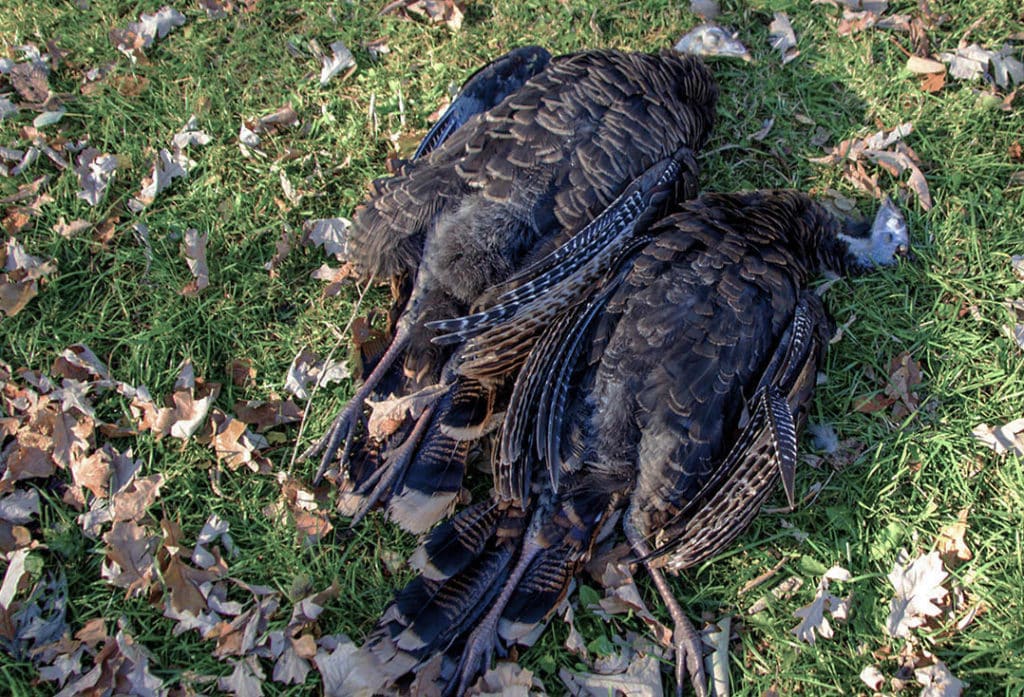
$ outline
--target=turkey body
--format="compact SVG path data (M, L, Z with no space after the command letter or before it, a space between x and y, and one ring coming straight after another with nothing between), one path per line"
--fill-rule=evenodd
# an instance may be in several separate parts
M454 463L465 459L464 441L450 435L465 423L444 423L469 419L472 429L485 429L486 414L450 416L466 396L493 395L496 385L465 380L425 416L411 418L386 439L359 436L364 400L411 394L440 381L455 347L431 343L436 333L424 325L459 316L474 308L484 292L543 258L585 228L635 180L660 161L673 157L684 166L673 196L695 196L697 167L693 154L706 142L713 124L718 88L700 59L669 54L655 55L599 50L556 57L493 108L469 118L438 147L403 167L398 176L375 182L373 196L356 212L349 240L350 258L363 277L402 279L402 311L395 323L393 342L327 434L308 454L322 453L320 474L331 469L340 448L340 479L367 496L367 505L386 500L409 486L406 472L416 473L418 452L426 452L434 462L444 453L450 470L441 477L429 472L418 480L445 481L444 487L428 486L417 502L430 497L433 513L405 526L421 531L450 508L462 477Z
M463 692L492 659L526 637L550 615L587 559L598 533L621 512L625 534L664 597L670 593L659 568L684 569L711 557L744 529L782 476L790 500L797 434L804 421L832 330L831 320L808 284L822 270L850 273L893 262L902 239L861 242L856 256L839 222L806 195L783 191L704 196L647 227L610 270L605 281L559 315L534 345L518 375L494 460L494 498L467 508L432 531L411 560L420 573L385 612L363 650L374 671L398 684L425 670L444 692ZM677 662L688 664L699 694L703 694L692 629L679 610L675 611Z

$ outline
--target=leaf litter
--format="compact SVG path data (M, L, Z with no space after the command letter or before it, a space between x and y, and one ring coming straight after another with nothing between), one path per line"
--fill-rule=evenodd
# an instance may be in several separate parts
M24 247L12 236L0 250L0 264L2 268L0 275L0 310L10 318L25 308L30 301L38 294L40 288L56 270L56 263L27 254Z
M209 271L206 258L206 247L208 235L199 233L195 228L188 228L183 235L182 252L194 279L181 289L180 294L187 296L195 296L209 286Z
M831 639L835 634L828 618L844 622L848 618L853 595L841 598L829 592L830 581L849 582L852 577L849 571L839 566L834 566L826 571L818 585L815 596L811 603L795 611L794 616L802 620L791 632L799 639L813 645L817 638Z
M346 71L346 77L352 73L356 66L356 62L351 52L343 41L338 40L330 44L332 56L322 56L322 67L319 80L321 86L327 85L330 80L342 71Z
M771 48L779 51L783 66L800 56L800 52L797 48L797 37L788 16L782 12L775 12L773 20L769 27Z
M922 382L922 371L919 363L908 351L904 351L891 358L887 366L887 376L884 390L871 396L865 395L858 398L853 406L855 410L864 413L872 413L891 408L890 413L893 420L901 421L918 410L922 401L917 388ZM869 371L869 376L874 377L873 371Z
M924 625L944 612L944 602L948 595L948 590L942 585L948 575L943 566L941 556L937 550L910 560L907 551L901 549L893 568L887 577L896 591L895 596L890 603L890 612L886 626L887 633L893 637L909 638L912 630Z
M401 12L405 16L413 15L421 17L434 24L444 24L452 31L458 31L461 27L464 15L463 3L453 0L394 0L381 9L379 14L383 15Z
M972 435L1000 455L1011 453L1019 457L1024 457L1024 418L1020 418L999 426L994 427L984 423L977 426L972 430Z
M165 38L171 31L185 24L186 20L185 16L170 6L164 6L154 14L142 13L138 22L129 23L124 29L116 28L110 31L109 36L111 43L134 62L145 59L145 49L149 48L158 40Z
M294 358L288 370L284 387L284 391L304 401L309 398L308 388L312 385L320 387L347 379L351 377L351 370L346 363L327 358L323 359L313 352L303 349Z
M823 157L809 158L811 162L832 166L840 165L843 177L856 187L880 199L885 195L876 175L868 171L867 164L875 164L895 177L910 172L907 184L918 199L922 208L927 211L932 208L932 199L917 155L903 140L914 130L913 123L906 122L892 129L879 131L868 137L844 140Z
M145 597L164 608L164 614L177 622L175 633L194 629L216 643L215 656L248 666L230 675L224 689L232 689L260 669L258 656L276 662L271 679L287 683L302 682L324 646L336 646L335 637L321 636L316 622L327 601L338 593L335 587L298 601L286 629L267 631L281 604L278 593L229 578L227 557L238 554L226 522L211 515L193 545L186 544L179 524L164 518L156 532L152 512L164 480L160 473L141 477L142 461L107 444L90 453L91 435L81 451L70 451L70 463L61 462L53 430L58 417L69 416L72 430L88 418L84 412L94 412L92 397L107 391L133 400L138 429L166 429L167 434L185 435L195 425L194 409L185 425L175 418L186 394L191 400L211 398L218 386L196 378L190 363L184 361L174 388L179 395L175 408L158 409L144 387L132 387L113 379L104 363L83 344L64 350L50 370L62 380L62 388L42 372L18 371L27 388L8 382L2 393L5 412L14 415L0 419L0 432L14 439L5 448L7 466L0 484L0 538L13 541L4 582L0 584L0 625L14 628L13 637L0 630L0 642L9 650L29 650L42 679L56 682L65 695L112 688L115 683L128 693L165 694L164 684L149 672L150 658L122 627L114 638L107 636L102 620L91 621L72 638L64 614L68 599L61 581L40 582L28 598L18 599L25 589L27 561L34 542L23 525L39 514L38 492L14 487L14 482L31 477L48 477L63 467L72 471L66 501L84 511L79 518L87 535L103 542L101 577L127 595ZM322 521L318 526L330 530L325 511L326 493L319 499L293 480L283 480L282 492L290 496L290 506ZM253 598L248 605L228 598L229 589L241 589ZM11 370L0 364L0 378L11 381ZM72 385L75 398L66 397Z
M341 261L345 261L349 258L348 245L348 238L352 223L347 218L314 219L306 221L303 225L303 244L323 247L326 253L334 256Z

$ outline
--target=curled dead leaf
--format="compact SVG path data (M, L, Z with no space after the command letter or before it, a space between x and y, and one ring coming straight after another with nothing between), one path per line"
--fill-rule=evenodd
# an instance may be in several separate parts
M1024 417L1000 426L994 427L987 424L980 424L973 429L972 435L1000 455L1010 452L1018 456L1024 456Z
M372 411L368 423L367 430L370 437L381 440L395 432L407 418L415 419L428 407L436 401L447 388L443 385L432 385L422 389L415 393L400 397L395 396L377 401L368 399L366 400Z
M14 237L8 239L6 244L0 252L0 263L4 271L0 274L0 310L10 317L24 309L30 300L38 294L40 284L45 282L48 276L56 272L56 264L28 254Z
M965 508L960 511L956 521L941 528L936 543L936 547L946 567L953 568L961 563L973 559L973 554L966 544L965 537L967 530L967 518L970 508Z
M199 233L195 228L188 228L184 234L182 244L182 252L186 259L189 269L195 278L182 288L180 294L188 296L194 296L209 286L209 271L206 258L206 247L208 235Z

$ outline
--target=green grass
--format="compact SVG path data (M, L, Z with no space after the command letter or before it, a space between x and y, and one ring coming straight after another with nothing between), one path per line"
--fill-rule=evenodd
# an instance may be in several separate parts
M816 502L791 514L764 515L723 557L673 581L692 618L737 616L731 666L734 694L864 694L858 674L870 662L893 674L900 644L883 633L891 590L885 578L899 549L930 550L939 530L969 507L967 542L975 557L954 572L968 605L984 608L965 630L953 628L962 611L920 639L977 695L1024 694L1024 467L1020 460L998 458L970 437L975 424L1005 422L1024 415L1024 359L999 328L1010 319L1003 301L1024 295L1008 259L1024 252L1024 192L1008 149L1024 135L1021 109L993 110L972 83L952 82L938 94L927 94L904 68L908 36L878 29L840 38L833 8L779 0L724 2L722 23L737 28L756 61L711 60L721 90L720 121L703 163L706 190L789 187L859 196L835 169L807 162L824 152L809 142L820 125L834 143L912 120L916 129L907 141L921 157L936 207L927 213L912 203L907 210L918 261L894 271L836 284L826 297L839 325L857 317L832 349L813 419L833 424L840 437L863 442L863 454L836 473L802 468L798 490L825 484ZM670 45L697 21L680 1L617 3L495 0L470 4L461 32L375 13L380 3L259 0L253 11L210 22L193 2L175 3L189 21L146 52L150 62L134 65L111 45L106 33L163 3L93 0L87 11L68 0L29 3L0 0L0 41L7 46L56 40L70 55L49 81L54 92L73 94L62 122L45 130L117 155L122 164L104 202L95 209L76 197L77 178L43 158L19 178L0 179L0 198L46 173L53 199L17 237L32 255L56 259L58 271L23 313L0 320L0 361L45 371L67 345L86 342L121 381L147 385L157 398L170 392L181 360L191 358L199 376L225 384L217 405L229 412L236 399L261 399L280 392L290 360L304 346L325 355L350 317L355 291L326 299L309 273L326 260L319 249L295 247L273 278L263 269L283 231L298 231L307 219L351 214L370 179L382 175L392 132L415 141L449 88L483 62L515 45L537 42L559 52L601 46L653 51ZM241 556L230 561L232 576L288 592L298 583L319 591L337 580L342 590L320 619L321 630L362 638L408 573L389 573L383 559L411 551L416 541L373 515L354 533L337 531L311 550L298 544L294 530L271 522L261 511L279 497L276 481L241 470L223 474L217 495L209 482L214 453L200 444L142 437L114 442L144 460L143 474L160 473L167 479L154 510L178 521L190 545L211 512L227 520ZM118 622L153 654L153 672L175 686L186 670L211 676L231 673L194 631L172 636L173 624L142 599L128 600L99 576L103 544L80 536L74 513L38 481L45 503L34 536L48 547L33 554L68 573L71 630L100 615L111 630ZM830 640L804 646L788 631L798 623L791 612L810 601L821 571L834 563L852 571L853 615ZM995 49L1022 26L1018 2L933 2L950 20L929 34L934 52L952 49L977 18L970 40ZM155 157L194 112L213 143L188 151L198 165L136 216L125 209ZM853 411L858 398L881 389L888 360L905 350L922 364L921 409L904 420ZM243 159L236 142L240 124L287 104L299 113L302 125L263 139L266 159ZM556 670L578 663L562 647L567 630L557 621L521 662L537 671L552 694L561 691ZM180 235L191 226L207 234L211 286L196 298L178 295L190 276L180 250ZM307 48L313 38L323 47L340 38L355 52L359 70L320 88L319 65ZM802 55L784 68L768 45L768 24L779 9L789 12ZM100 222L119 215L112 241L103 246L87 232L66 240L52 230L60 217ZM0 654L0 680L30 695L51 692L52 684L33 685L36 668ZM350 388L344 385L317 394L304 438L321 433ZM753 617L745 609L789 574L806 581L800 592ZM589 643L643 624L631 621L609 626L582 610L576 622ZM226 367L235 358L251 359L258 375L250 387L232 387ZM0 146L26 147L20 130L33 116L0 121ZM84 70L110 65L104 85L88 96L79 95ZM277 468L289 466L296 428L269 453ZM320 684L312 674L304 687L265 684L266 694L306 694ZM122 96L114 80L132 76L148 80L140 95ZM385 37L391 53L374 64L362 43ZM776 576L750 594L739 589L784 558ZM133 223L149 226L153 260L132 236ZM280 171L305 195L296 206L285 202ZM749 139L768 117L776 123L763 143ZM128 406L110 397L101 408L110 420ZM810 536L801 543L779 525L782 517ZM374 136L367 111L373 98L380 128ZM894 11L915 12L917 2L894 2ZM295 475L309 479L315 466L303 462ZM898 182L882 173L881 185L894 194Z

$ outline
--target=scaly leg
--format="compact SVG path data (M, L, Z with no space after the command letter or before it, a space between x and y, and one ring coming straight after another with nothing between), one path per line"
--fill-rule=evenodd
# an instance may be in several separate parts
M464 694L474 680L489 668L498 639L497 633L499 621L519 582L528 569L530 564L542 548L537 545L536 541L528 539L522 547L518 561L505 582L499 595L484 618L480 621L467 639L458 668L458 686L455 692L456 696Z
M408 323L400 321L394 339L374 369L347 404L339 413L325 435L302 455L302 459L313 457L322 451L320 466L314 479L315 484L319 483L341 447L339 458L340 467L344 468L348 460L356 430L362 414L365 401L407 346L410 334Z
M688 671L690 680L698 697L708 697L707 682L703 666L703 649L701 639L674 596L662 571L658 568L653 568L648 561L643 561L644 565L651 577L674 622L673 640L676 658L675 671L677 697L681 697L684 680ZM624 525L627 538L636 554L643 559L653 551L633 522L633 516L627 513Z
M388 452L384 462L371 478L366 482L358 493L367 495L352 519L350 525L355 527L376 504L403 478L425 432L430 424L435 408L434 404L425 409L418 419L411 433L399 447ZM365 493L372 486L372 491Z

